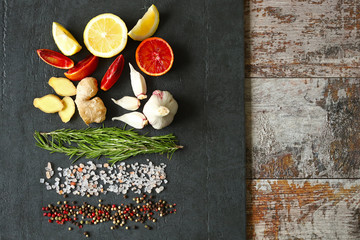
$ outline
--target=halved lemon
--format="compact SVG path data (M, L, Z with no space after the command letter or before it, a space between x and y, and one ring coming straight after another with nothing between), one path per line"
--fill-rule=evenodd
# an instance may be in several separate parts
M60 24L56 22L53 22L52 29L53 39L54 37L55 42L59 49L64 55L69 56L70 56L80 51L82 48L81 46L67 29L66 29Z
M105 13L97 16L91 19L86 26L84 32L84 42L87 48L93 55L104 58L110 58L118 54L125 48L127 41L127 28L123 20L119 17L113 14L109 13Z
M151 5L147 11L141 19L139 19L137 23L129 33L128 35L134 40L141 41L152 36L156 31L158 27L159 21L159 13L155 5Z

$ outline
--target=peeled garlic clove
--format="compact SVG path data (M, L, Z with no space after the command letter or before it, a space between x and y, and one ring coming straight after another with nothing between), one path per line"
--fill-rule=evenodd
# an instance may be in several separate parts
M131 64L129 62L130 69L130 73L131 83L134 94L138 99L142 100L147 98L146 91L147 93L147 88L146 83L144 78L139 72L135 70Z
M137 98L128 96L124 96L123 98L116 100L112 98L111 98L114 103L127 110L137 110L140 106L140 100Z
M112 120L118 120L123 122L132 127L137 129L141 129L148 124L148 120L146 118L142 113L138 112L131 112L118 117L113 117Z

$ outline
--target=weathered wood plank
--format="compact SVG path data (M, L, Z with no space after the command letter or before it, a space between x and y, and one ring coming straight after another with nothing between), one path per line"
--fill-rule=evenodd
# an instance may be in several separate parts
M245 82L245 95L246 113L248 177L255 178L360 178L360 173L360 79L338 78L286 79L278 79L248 78Z
M246 62L246 77L353 77L360 76L360 0L246 0L245 5L245 24Z
M360 222L360 180L248 180L247 208L248 239L322 239L326 240L339 239L360 239L359 220Z

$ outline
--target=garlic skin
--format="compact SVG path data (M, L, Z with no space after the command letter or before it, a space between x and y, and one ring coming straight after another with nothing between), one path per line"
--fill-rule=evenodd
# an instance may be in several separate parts
M167 91L155 90L152 95L144 106L143 112L146 117L151 125L156 129L161 129L171 124L178 109L178 105L176 101L173 97L171 93Z
M148 123L148 121L144 115L142 113L138 112L131 112L129 113L128 113L118 117L114 117L113 116L112 121L117 120L121 121L132 127L137 129L141 129L145 127Z
M116 100L113 98L111 98L114 103L127 110L134 111L132 110L137 110L140 106L140 100L138 98L129 96L125 96L120 99Z
M141 72L136 71L130 63L129 62L130 72L131 85L135 96L140 100L146 99L147 97L146 92L147 94L147 88L146 83L144 77L139 73Z

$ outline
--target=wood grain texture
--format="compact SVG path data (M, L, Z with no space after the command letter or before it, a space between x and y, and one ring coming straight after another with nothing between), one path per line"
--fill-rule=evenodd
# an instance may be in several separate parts
M360 89L360 79L350 78L274 79L252 78L245 81L245 90L246 113L248 177L253 178L360 178L360 107L359 103Z
M245 27L246 57L246 77L360 77L360 0L246 0L245 5Z
M359 227L360 217L359 213L360 199L360 180L249 180L247 183L248 191L247 198L247 218L248 224L247 231L248 239L322 239L326 240L339 239L360 239L360 232Z

